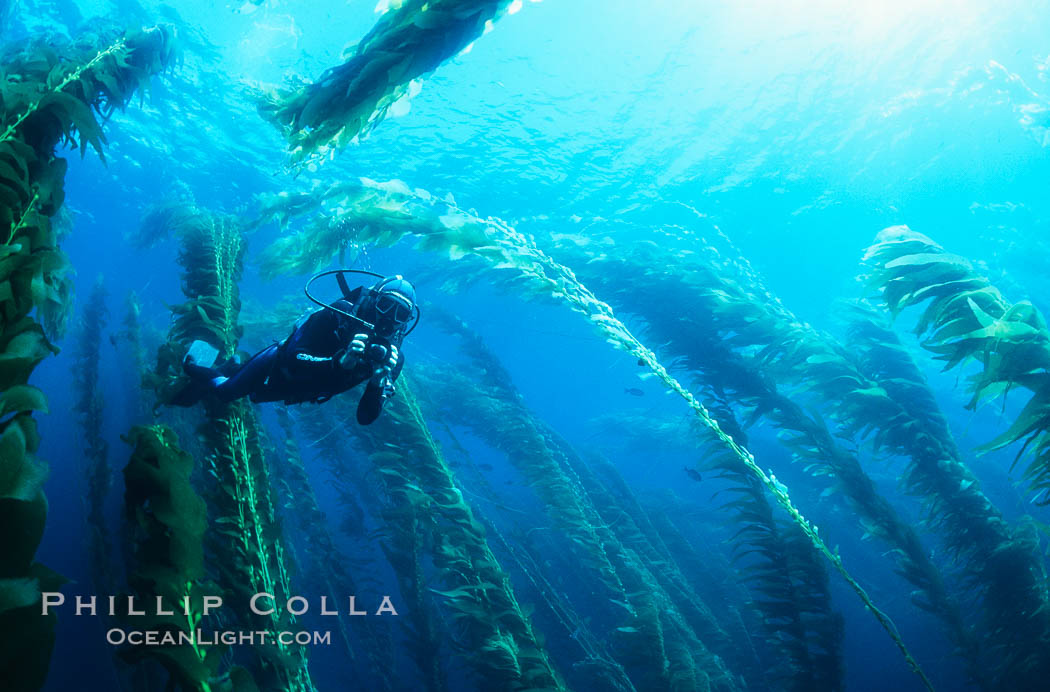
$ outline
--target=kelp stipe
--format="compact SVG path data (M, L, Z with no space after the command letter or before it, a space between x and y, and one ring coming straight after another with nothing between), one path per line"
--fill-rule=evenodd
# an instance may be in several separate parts
M215 480L206 496L216 516L207 539L211 561L219 573L219 580L243 626L278 632L295 626L295 616L275 610L268 615L260 615L247 608L251 598L256 593L270 593L278 605L294 595L284 557L284 540L275 513L275 505L256 416L248 404L238 402L223 407L221 418L211 412L203 430L206 441L213 451L205 460L207 474ZM253 676L261 690L311 692L315 689L308 673L306 647L285 644L274 638L271 652L257 646L258 670L253 670Z
M882 298L894 316L906 307L927 304L915 328L916 335L927 337L921 343L950 369L968 361L977 361L983 370L970 381L973 396L966 408L975 409L983 397L1003 395L1017 387L1029 390L1032 396L1012 426L999 437L984 446L987 451L1022 441L1015 463L1026 455L1031 456L1023 477L1029 480L1036 504L1050 505L1050 331L1041 312L1027 300L1011 304L967 259L950 253L929 238L902 225L884 229L864 257L872 272L867 281L881 289Z
M995 594L994 603L986 601L983 609L999 626L985 631L986 648L978 662L967 662L977 681L992 679L992 686L1011 680L1010 686L1024 680L1024 668L1012 665L1016 659L1027 665L1041 657L1039 637L1028 637L1029 614L1046 614L1046 595L1035 574L1041 573L1034 547L1019 539L974 481L945 427L928 426L928 410L916 415L860 370L844 348L795 317L760 285L752 284L747 289L765 300L743 300L748 307L747 320L737 329L747 336L738 342L761 345L761 357L777 376L815 392L833 407L833 416L845 436L868 441L907 460L906 490L925 499L931 523L939 529L949 544L950 552L982 594ZM958 609L942 588L938 598L928 602L949 626L954 641L967 642L967 629L957 627ZM924 595L938 596L932 581L923 587ZM920 561L909 559L904 568L930 563L927 557ZM921 572L903 573L915 582L924 579ZM971 645L960 652L971 657L976 653ZM1005 663L1005 671L989 672ZM931 397L927 408L937 410ZM727 295L723 287L719 302Z
M598 585L602 601L612 603L613 622L621 628L609 627L613 655L639 689L654 689L666 684L667 664L662 626L653 592L658 588L635 567L636 563L625 559L615 535L602 526L603 522L580 487L576 486L561 468L535 423L523 408L513 403L516 392L493 385L502 375L498 362L493 362L493 367L480 367L489 383L485 390L477 387L461 374L442 366L440 379L421 372L417 377L426 386L423 390L436 404L440 417L457 426L463 426L493 447L505 451L512 465L522 473L545 507L550 508L544 491L554 482L572 499L581 526L585 526L591 537L591 549L575 537L576 527L571 532L558 520L559 514L548 508L546 514L560 533L571 539L558 549L567 551L587 584ZM544 460L547 469L542 483L535 481L529 465L522 466L520 457ZM606 576L594 570L592 552L597 549L608 572ZM618 585L615 591L608 590L604 584L611 578Z
M914 455L903 481L911 492L930 498L930 520L944 535L949 555L959 562L970 586L981 596L982 625L969 639L955 642L981 654L977 663L982 668L974 675L983 685L1005 689L1035 688L1050 672L1050 655L1044 643L1050 638L1050 606L1046 587L1047 579L1037 539L1026 532L1022 525L1010 526L984 494L976 477L968 470L923 375L890 327L868 308L857 307L851 323L851 351L862 370L898 404L909 418L896 421L886 444L897 451ZM903 436L907 432L916 437Z
M397 624L404 631L401 648L415 667L419 687L430 692L441 692L447 688L446 673L441 656L440 623L433 608L429 607L424 566L428 537L425 497L416 484L402 474L383 472L387 460L385 442L381 435L369 436L353 422L356 413L346 397L336 397L326 404L297 417L300 427L313 442L335 479L336 492L346 510L341 523L345 533L360 540L366 529L366 510L381 527L367 536L379 549L395 576L400 597ZM400 673L404 678L412 674L402 666ZM369 428L381 424L387 412ZM356 442L354 453L346 451ZM382 629L392 635L397 633Z
M294 160L299 160L316 152L339 149L365 135L381 121L398 100L409 98L419 87L418 80L464 49L513 6L520 6L520 0L383 0L377 8L384 13L368 34L350 50L347 62L328 70L315 82L304 84L297 89L269 95L260 101L259 111L285 131Z
M461 387L461 395L472 397L472 403L446 409L452 423L467 426L483 439L488 439L493 446L506 451L509 461L527 480L542 501L548 515L561 532L571 541L570 547L583 566L592 571L604 588L606 597L624 603L626 590L610 560L609 553L597 534L594 521L588 516L587 501L573 485L553 455L542 434L523 407L515 403L518 395L503 367L468 328L448 313L435 310L433 316L438 324L465 338L465 351L478 365L492 389L489 394ZM453 418L454 410L469 411L469 415Z
M89 551L92 579L95 588L99 593L112 594L116 583L112 570L113 562L112 545L104 512L111 481L108 459L108 445L103 436L104 395L99 380L101 336L109 317L106 305L107 292L101 275L97 280L79 321L78 338L75 346L72 382L74 394L74 405L84 443L87 516L87 529L89 533Z
M812 477L819 480L832 501L847 498L849 514L856 514L865 533L887 543L897 571L915 590L912 602L940 617L973 679L980 682L985 677L971 628L963 620L959 606L914 528L901 518L862 467L856 451L845 445L827 425L835 420L801 404L804 391L825 380L806 376L808 370L840 356L837 351L823 352L810 363L799 364L810 350L822 348L823 338L800 324L761 284L761 280L742 258L728 259L712 248L678 250L669 242L661 245L642 240L611 255L602 243L594 243L598 250L566 244L559 249L577 262L587 281L596 283L623 311L644 317L654 339L664 342L666 351L684 356L683 364L715 394L749 409L748 426L763 417L777 430L777 437ZM844 402L877 403L873 397L851 396L816 385L816 389L845 410ZM686 295L693 319L683 323L677 310L666 307L665 295ZM785 368L778 358L785 351L792 366ZM827 382L839 385L852 380L824 377ZM790 382L795 381L803 391L790 391Z
M777 653L769 676L795 690L820 689L843 690L843 670L841 654L842 617L831 609L826 573L821 567L818 555L794 524L777 522L762 485L747 466L712 439L702 465L729 483L730 500L721 506L736 516L739 528L734 535L734 549L737 559L750 558L742 569L749 584L763 596L754 606L763 614L763 624ZM746 444L747 438L727 406L721 406L719 417L733 433L733 437Z
M764 485L808 539L838 571L889 635L911 668L931 690L932 686L908 650L888 616L877 608L861 585L849 574L839 556L826 545L816 529L795 507L785 487L760 468L752 454L726 434L700 401L668 372L653 352L644 346L615 315L609 305L598 300L568 268L558 263L537 247L534 241L518 232L501 220L490 217L482 219L422 191L413 191L400 180L381 183L361 178L360 184L334 185L320 195L324 212L332 217L331 222L344 221L349 242L393 244L405 236L417 236L420 249L445 251L453 260L469 255L479 258L492 268L514 270L503 274L505 279L527 294L554 297L589 318L613 346L625 351L644 365L670 390L681 397L699 420ZM362 213L369 223L353 222Z
M687 574L680 555L670 549L652 519L650 510L644 507L616 466L604 458L592 453L586 462L571 451L562 439L555 437L555 443L563 452L564 459L587 486L589 494L607 498L599 504L617 516L624 516L624 526L616 525L622 534L621 541L644 557L646 564L704 645L727 662L728 669L747 679L757 680L752 670L758 663L757 658L748 655L754 651L742 649L718 619L710 605L710 598L703 597ZM713 565L716 556L708 555L709 564L703 569L711 579L716 579L720 571ZM711 670L714 666L704 665L704 670ZM722 577L730 571L727 565Z
M548 431L561 461L586 491L604 524L615 535L621 551L634 557L634 569L645 575L646 587L662 601L659 616L665 630L664 645L668 661L668 684L671 689L690 689L735 690L740 688L737 676L745 671L747 665L735 653L729 639L708 607L680 572L674 556L661 550L662 542L658 536L642 529L649 521L625 484L620 486L621 497L616 497L590 468L607 462L596 460L584 461L565 442Z
M546 476L555 476L581 509L581 516L593 532L618 581L623 584L624 594L613 597L624 612L610 636L617 657L641 690L676 685L684 690L704 679L716 689L733 689L736 685L734 676L707 649L725 642L725 637L698 598L675 577L674 558L656 559L651 546L626 513L597 482L568 445L531 415L500 362L473 330L455 316L432 307L428 309L429 319L461 338L464 352L474 364L472 370L481 373L481 383L475 383L446 366L440 367L441 377L426 380L431 397L435 399L451 422L466 427L493 446L507 452L509 459L529 478L528 468L514 462L515 455L549 460ZM574 538L569 548L578 560L580 541Z
M449 613L456 632L456 649L478 673L486 689L531 689L562 690L566 689L537 636L528 617L522 612L510 583L488 545L482 529L466 502L453 474L430 432L407 383L401 383L398 398L391 402L380 419L368 427L356 429L372 451L371 457L388 486L388 491L399 495L411 506L418 506L427 520L433 552L432 559L446 590L432 590Z
M209 566L217 572L216 581L230 601L237 622L245 628L278 632L294 624L294 616L275 610L267 616L250 611L249 598L256 593L271 593L278 604L292 595L283 555L284 551L258 420L250 403L243 401L226 404L210 400L204 404L204 422L199 432L206 452L203 462L206 498L212 518L205 540ZM162 398L178 390L181 359L194 339L205 340L219 349L221 358L233 358L241 331L238 322L240 300L238 288L245 244L239 227L229 218L197 209L191 214L172 215L181 244L178 262L183 268L183 290L188 302L172 307L175 317L167 342L158 353L157 379ZM262 690L313 691L303 647L286 645L274 637L270 646L253 647L252 677Z
M56 146L65 143L83 148L90 142L101 155L104 141L98 117L124 105L154 75L170 65L174 43L171 29L156 28L127 34L123 39L107 38L101 46L49 46L38 40L4 50L1 60L7 76L0 85L0 251L0 479L0 534L6 537L0 551L0 679L20 689L39 689L45 678L53 640L54 617L39 616L40 590L56 590L61 578L32 560L45 523L47 505L41 489L46 469L34 456L39 440L32 411L47 411L44 394L27 383L38 362L57 349L49 342L61 333L72 305L68 260L58 248L58 233L51 220L63 206L66 162L55 155Z
M285 436L284 450L278 450L280 461L276 466L275 475L278 479L278 491L283 490L283 506L296 508L288 521L296 523L303 538L305 559L301 561L299 573L305 578L315 579L334 603L338 603L342 595L360 593L357 582L350 569L351 562L333 540L328 530L326 515L320 508L310 477L302 460L292 419L286 407L276 407L276 413L280 427ZM358 620L348 629L345 615L341 613L335 616L346 655L352 666L365 670L379 682L369 688L382 692L393 689L390 676L395 669L392 641L381 636L373 619ZM354 645L359 645L365 649L363 660Z
M567 682L574 689L588 689L597 684L622 692L631 692L635 689L622 666L610 657L607 644L591 632L590 618L584 619L573 607L564 591L550 582L547 577L559 575L533 544L531 531L520 525L513 525L514 541L508 541L493 521L474 503L472 508L475 518L483 527L488 540L497 544L503 555L508 557L516 573L524 577L533 588L532 594L526 591L524 597L538 600L541 605L562 628L566 640L580 649L585 658L572 664L572 672ZM495 488L459 441L455 433L434 407L435 383L428 376L428 366L413 370L413 379L424 407L428 424L439 427L453 448L457 479L470 478L463 481L463 492L481 500L494 509L517 513L522 511L502 502ZM449 380L442 378L437 387L442 394L449 394ZM433 316L434 306L428 304L426 311ZM442 312L446 316L458 323L457 318ZM585 687L581 679L591 682Z
M115 342L121 355L131 366L125 370L125 386L134 402L133 412L136 421L149 419L149 410L152 402L148 402L149 394L147 365L148 350L144 342L144 336L140 320L141 308L139 297L134 291L129 291L125 303L124 315L121 321L122 329L114 335Z

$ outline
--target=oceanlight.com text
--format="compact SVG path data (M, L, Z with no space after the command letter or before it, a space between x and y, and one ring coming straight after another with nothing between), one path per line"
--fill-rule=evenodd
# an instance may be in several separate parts
M106 639L109 644L116 646L128 645L135 646L167 646L186 645L197 646L238 645L242 646L289 645L331 645L330 631L242 631L229 630L212 632L194 631L125 630L120 628L110 628L106 634Z

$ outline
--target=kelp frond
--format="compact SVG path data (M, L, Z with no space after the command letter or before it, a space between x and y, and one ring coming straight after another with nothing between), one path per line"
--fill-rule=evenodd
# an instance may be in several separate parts
M292 594L283 538L266 459L261 426L252 405L245 401L229 403L210 401L204 404L205 420L198 432L206 450L204 461L207 497L213 520L206 537L206 546L217 559L210 561L217 571L216 582L235 604L234 613L241 626L274 632L293 626L295 619L292 614L275 610L264 616L247 607L254 593L271 593L279 602ZM245 244L240 227L230 218L194 208L188 214L165 215L176 227L181 243L178 261L183 268L182 287L188 302L171 307L174 315L168 342L159 350L157 370L162 389L172 390L179 385L170 377L179 372L182 355L194 339L203 339L217 348L225 359L235 355L241 330L238 324L240 301L238 282L242 273ZM302 692L313 692L305 647L287 645L274 637L271 645L253 650L257 662L250 672L262 687Z
M530 622L519 605L509 580L491 551L483 532L428 428L409 386L401 385L399 394L375 424L357 430L390 493L409 506L419 508L432 533L434 565L447 588L435 591L450 616L457 649L479 672L487 689L566 689Z
M1004 531L1000 517L986 503L977 478L958 461L959 454L949 428L921 372L886 320L867 305L853 305L849 322L850 352L861 370L907 411L913 428L921 428L924 439L935 439L941 450L936 472L933 464L914 464L903 478L908 487L933 499L931 510L952 553L973 555L966 567L969 580L984 596L982 629L984 643L977 632L966 629L957 630L954 642L968 656L969 674L985 688L994 685L1023 687L1039 677L1048 664L1040 639L1050 634L1050 618L1044 589L1039 586L1047 578L1038 561L1036 544L1019 527ZM943 610L943 603L913 599L917 606L936 612ZM955 611L945 611L943 617L961 618Z
M36 689L42 686L53 641L54 617L27 617L39 609L40 589L54 590L59 578L32 560L43 529L47 506L40 486L46 473L34 454L40 442L32 412L48 410L43 393L27 383L41 359L58 350L49 342L60 337L72 304L68 260L58 247L60 228L51 222L63 205L66 162L55 155L57 145L66 142L103 151L104 139L99 118L122 106L158 72L170 65L174 38L169 30L157 28L117 37L108 36L57 47L38 40L4 51L0 58L5 70L0 85L0 350L0 473L1 535L8 537L0 554L0 677L11 688Z
M930 683L904 644L889 618L875 606L866 592L845 568L839 556L826 545L814 526L798 511L784 487L758 465L753 455L734 440L702 404L616 316L610 306L600 300L567 268L542 251L532 238L523 235L503 221L492 217L482 219L457 207L450 201L440 202L427 193L412 190L400 180L383 183L362 179L360 186L349 186L359 200L340 213L350 223L357 214L370 214L378 209L386 223L352 227L357 242L383 242L390 245L406 235L416 235L420 249L442 251L454 259L470 255L484 261L490 269L505 269L519 289L529 294L553 297L589 319L611 345L628 353L652 372L666 387L684 400L698 420L712 432L728 450L742 462L768 490L817 549L825 556L861 599L891 637L910 666L929 688Z
M972 398L966 408L975 409L983 397L1003 395L1016 387L1030 391L1032 396L1011 427L982 448L988 451L1021 442L1016 460L1029 456L1024 476L1029 481L1035 504L1050 505L1050 331L1041 312L1030 301L1010 302L963 257L950 253L929 238L902 225L883 230L864 257L871 269L870 283L880 288L888 309L895 315L909 306L926 305L914 331L924 338L921 345L945 363L945 371L970 361L978 363L981 369L971 380Z
M112 573L111 543L104 510L111 483L108 459L108 445L103 435L104 396L99 379L102 333L105 328L108 314L106 303L107 292L101 276L97 280L80 319L79 337L74 352L75 361L72 382L75 395L74 405L85 446L85 469L87 512L92 580L97 590L112 593L115 582Z
M384 0L378 7L384 13L369 33L352 48L346 62L328 70L316 81L292 90L270 95L260 103L260 111L286 132L294 161L317 152L340 149L368 133L393 109L404 103L420 88L420 79L463 50L475 39L479 37L501 16L521 4L519 0Z
M834 501L844 497L865 532L889 544L897 572L916 589L912 600L942 619L975 680L983 676L971 629L962 622L960 610L914 528L901 518L861 466L856 453L828 428L828 422L815 410L799 403L799 393L782 386L799 375L793 371L777 378L778 368L763 357L775 348L799 348L816 337L803 338L805 331L786 328L797 323L759 283L757 275L747 267L738 268L707 246L700 251L677 251L672 243L660 245L644 241L623 247L615 254L604 254L605 243L594 241L592 247L561 246L580 268L583 278L599 287L621 310L643 317L653 338L662 342L665 351L683 356L683 365L718 398L732 401L747 411L743 428L763 417L776 429L779 440ZM681 295L693 319L681 320L681 304L669 304L666 295ZM722 422L731 419L733 413L723 406L717 417ZM690 440L696 437L670 431L665 437ZM729 278L729 273L745 276L746 286Z
M206 510L204 502L191 486L190 477L194 464L192 457L180 448L174 432L165 426L140 426L132 429L125 439L134 449L125 471L125 509L131 528L132 554L129 562L128 583L135 597L148 608L145 615L128 616L128 621L152 629L195 634L203 621L203 597L217 594L217 589L203 580L204 574L202 541L206 526ZM206 649L195 644L174 644L155 646L125 646L118 653L126 662L135 663L151 657L165 667L170 677L172 688L177 683L182 689L203 692L213 691L209 681L219 665L223 650L219 648ZM157 606L159 598L169 614L164 614ZM190 602L189 615L184 603Z

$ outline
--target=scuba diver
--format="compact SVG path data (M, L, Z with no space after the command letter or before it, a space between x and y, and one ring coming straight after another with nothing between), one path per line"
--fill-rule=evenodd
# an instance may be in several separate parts
M394 385L405 363L400 350L402 339L416 327L420 314L412 284L399 275L388 277L361 270L333 270L314 275L306 285L306 297L323 307L298 321L289 337L258 352L242 365L230 360L218 369L212 366L218 350L203 341L194 342L182 363L192 381L169 402L178 406L191 406L207 396L227 403L247 395L253 402L283 401L287 404L307 402L321 403L362 383L367 382L357 408L356 418L361 425L369 425L380 415L384 401L395 393ZM331 304L320 302L310 292L310 285L319 277L336 274L343 297ZM349 289L344 273L363 273L381 278L372 286Z

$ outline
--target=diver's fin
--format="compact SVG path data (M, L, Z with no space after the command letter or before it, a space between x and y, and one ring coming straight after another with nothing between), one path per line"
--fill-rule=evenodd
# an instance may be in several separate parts
M205 368L212 368L219 353L218 349L206 342L201 340L195 340L190 346L185 359L197 366Z

